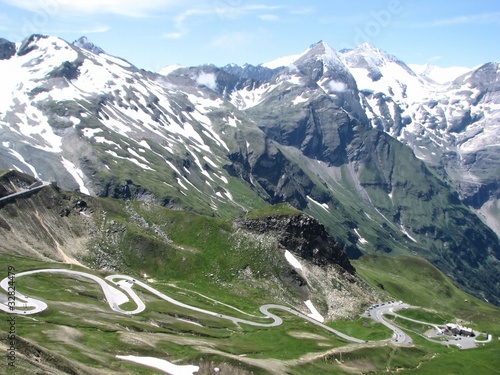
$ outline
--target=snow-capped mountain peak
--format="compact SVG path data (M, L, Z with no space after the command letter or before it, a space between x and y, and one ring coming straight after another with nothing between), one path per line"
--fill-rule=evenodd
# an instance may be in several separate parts
M297 58L292 64L298 66L304 64L308 62L317 61L322 61L325 66L331 68L342 68L342 70L346 70L346 68L340 57L340 55L334 50L324 41L321 41L317 43L312 45Z
M105 54L106 52L101 48L90 41L87 37L83 36L73 42L72 44L77 47L80 48L84 49L91 52L95 54Z
M394 69L398 65L410 75L415 75L413 71L403 62L395 56L375 47L369 43L365 43L352 50L346 50L342 52L342 60L351 68L363 68L368 69L374 73L374 75L378 75L378 68L393 65Z
M338 52L333 49L325 42L321 40L317 43L313 44L300 54L296 54L282 57L262 64L260 65L270 69L274 69L282 67L296 66L307 62L316 61L321 61L327 65L325 66L336 67L340 67L345 68Z

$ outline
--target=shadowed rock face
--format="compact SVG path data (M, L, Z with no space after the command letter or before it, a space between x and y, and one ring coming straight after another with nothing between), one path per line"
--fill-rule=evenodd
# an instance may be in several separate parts
M349 261L346 253L342 250L331 236L326 232L325 227L312 217L304 214L287 216L271 216L258 219L245 219L238 222L243 228L259 233L264 233L275 232L277 236L279 244L284 248L304 259L306 259L317 265L337 265L341 267L349 273L355 273L355 269Z
M1 38L0 39L0 60L5 60L9 59L14 55L16 51L15 44L5 39Z

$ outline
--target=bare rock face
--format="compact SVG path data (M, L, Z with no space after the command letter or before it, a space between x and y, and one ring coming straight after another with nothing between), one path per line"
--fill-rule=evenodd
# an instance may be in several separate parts
M15 44L3 38L0 38L0 60L7 60L11 58L15 53L16 51Z
M304 259L311 261L314 264L322 266L327 265L338 265L348 272L353 274L355 271L346 254L326 231L324 226L315 219L305 214L296 214L298 215L272 216L256 219L245 219L240 221L239 224L246 229L259 233L264 233L275 232L277 236L279 244L284 248Z

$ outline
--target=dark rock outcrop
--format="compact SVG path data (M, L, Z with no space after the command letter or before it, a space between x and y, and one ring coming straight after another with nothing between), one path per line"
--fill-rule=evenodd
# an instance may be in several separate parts
M14 55L16 51L15 44L3 38L0 38L0 60L5 60L9 59Z
M254 219L244 218L237 223L244 228L253 232L260 233L268 233L272 232L276 233L279 245L304 259L308 260L317 265L323 266L328 265L338 265L351 274L355 273L355 269L350 262L347 255L327 232L324 226L315 219L305 214L299 214L295 215L269 216Z
M48 37L43 35L38 34L34 34L24 40L21 45L17 53L18 56L23 56L39 48L36 42L40 40L40 39L44 39Z

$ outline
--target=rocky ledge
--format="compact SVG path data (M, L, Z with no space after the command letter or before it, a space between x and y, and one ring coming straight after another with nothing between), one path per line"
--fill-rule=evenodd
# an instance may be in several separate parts
M338 265L351 274L355 274L355 269L350 262L347 255L327 232L324 226L315 219L305 214L296 214L292 215L266 216L255 218L245 218L238 221L238 225L245 229L258 233L268 233L272 232L276 233L278 242L282 247L302 258L308 260L317 265Z

